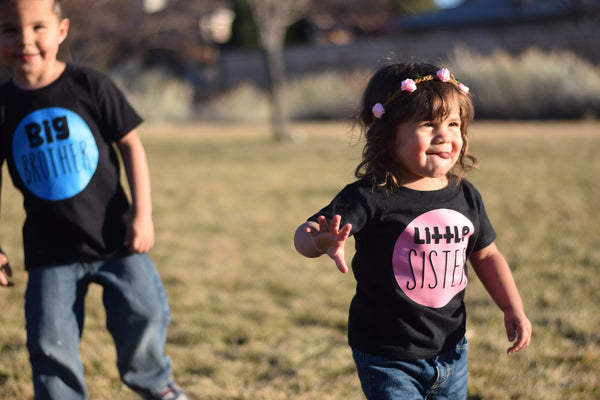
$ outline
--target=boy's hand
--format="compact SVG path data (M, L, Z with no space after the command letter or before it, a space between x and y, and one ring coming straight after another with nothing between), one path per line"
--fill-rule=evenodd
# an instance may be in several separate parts
M524 349L529 345L532 333L532 325L524 313L524 312L517 313L510 309L504 310L504 319L508 340L511 342L517 340L507 351L508 354L512 354Z
M10 266L8 262L8 259L4 253L0 252L0 286L12 286L13 284L7 279L12 276L12 271Z
M304 229L311 237L314 247L323 254L328 254L335 262L338 269L343 273L348 273L348 268L345 259L344 248L344 244L350 233L352 226L349 224L344 225L340 231L341 216L337 215L332 218L329 226L326 219L323 215L318 218L319 225L319 229L309 226Z
M146 253L154 246L154 230L153 223L151 218L145 218L134 216L129 224L128 223L124 244L131 253Z

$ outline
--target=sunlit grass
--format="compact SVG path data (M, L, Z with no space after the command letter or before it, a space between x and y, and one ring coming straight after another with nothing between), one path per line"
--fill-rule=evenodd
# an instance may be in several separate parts
M194 126L146 126L141 129L151 168L157 244L150 254L160 271L170 297L173 317L166 348L174 363L176 378L193 398L221 400L256 399L363 399L346 339L347 310L354 288L353 276L340 274L328 259L305 259L294 252L291 237L298 224L329 201L352 177L361 149L350 132L350 123L304 123L293 127L307 138L303 144L274 144L265 125L202 124ZM511 264L534 329L533 344L524 352L510 357L505 354L507 346L501 313L472 274L467 292L470 348L470 396L474 399L595 399L600 397L597 373L600 362L600 315L596 310L600 299L600 238L598 234L600 157L595 153L600 149L599 124L590 123L476 123L472 129L472 151L479 159L482 167L468 178L482 191L487 210L499 235L497 243ZM13 190L5 171L2 200L2 243L15 269L14 288L1 288L0 339L0 399L32 398L22 312L26 275L22 270L20 233L22 216L20 196ZM111 337L105 331L100 289L94 286L89 295L82 351L91 399L136 399L119 381Z

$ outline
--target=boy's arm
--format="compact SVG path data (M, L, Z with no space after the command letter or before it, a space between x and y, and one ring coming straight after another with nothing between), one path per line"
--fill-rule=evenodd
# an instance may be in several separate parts
M0 286L12 286L12 283L7 279L12 276L12 271L8 261L8 259L0 247ZM0 167L0 190L1 192L2 180L2 170Z
M508 354L512 354L521 350L528 346L531 338L532 327L530 322L525 314L523 304L508 264L503 256L499 251L494 243L493 243L481 250L473 252L470 260L473 267L479 278L492 298L504 313L504 321L509 341L518 340L507 350Z
M120 152L125 168L132 198L132 213L131 220L126 235L125 244L131 252L138 253L144 253L150 250L154 243L154 230L152 218L152 211L150 181L149 173L145 151L140 138L136 130L133 130L117 142L117 146Z
M302 224L297 228L294 237L294 244L297 251L306 257L313 258L326 254L335 261L337 268L343 273L349 272L345 259L344 244L350 233L352 226L346 223L340 230L341 217L337 215L332 218L330 225L323 215L318 218L319 224L309 221Z
M12 277L12 271L10 266L8 262L8 259L4 253L0 249L0 286L12 286L12 282L9 281L8 278Z

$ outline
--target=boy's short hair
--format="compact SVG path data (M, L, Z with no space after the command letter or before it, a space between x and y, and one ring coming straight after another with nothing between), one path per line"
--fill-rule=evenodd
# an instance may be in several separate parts
M53 4L53 9L55 13L58 17L61 20L65 18L65 15L62 7L61 0L51 0ZM0 0L0 5L11 3L15 3L19 0Z
M61 0L53 0L53 7L54 11L59 18L61 20L65 18L65 16L61 2Z
M64 12L63 9L61 2L61 0L53 0L53 7L54 11L59 18L61 20L65 18Z

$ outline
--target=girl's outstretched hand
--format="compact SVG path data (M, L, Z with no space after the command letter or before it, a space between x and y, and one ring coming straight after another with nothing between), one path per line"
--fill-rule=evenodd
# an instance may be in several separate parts
M319 223L318 228L308 225L303 229L310 235L315 249L324 254L326 254L335 261L337 268L343 273L348 273L348 267L345 260L344 244L349 235L352 227L351 224L345 224L340 231L341 215L335 215L332 219L329 225L326 219L323 215L318 218Z

